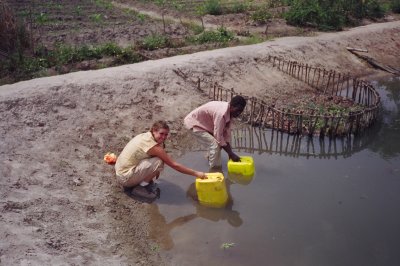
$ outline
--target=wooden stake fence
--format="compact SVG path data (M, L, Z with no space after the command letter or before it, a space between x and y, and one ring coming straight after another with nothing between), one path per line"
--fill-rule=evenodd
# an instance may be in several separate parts
M331 70L313 67L307 64L303 64L295 61L289 61L273 56L269 56L267 60L275 67L287 74L306 83L325 95L338 96L348 99L364 108L360 111L347 113L342 113L337 115L325 114L304 113L303 111L296 111L281 109L252 97L243 96L247 99L247 104L245 109L241 116L242 120L254 126L258 126L276 129L291 134L329 136L341 136L359 133L373 124L377 117L380 105L380 97L374 87L366 82L350 76L350 74L344 74ZM216 83L209 89L209 97L215 100L229 101L236 93L233 88L228 90Z

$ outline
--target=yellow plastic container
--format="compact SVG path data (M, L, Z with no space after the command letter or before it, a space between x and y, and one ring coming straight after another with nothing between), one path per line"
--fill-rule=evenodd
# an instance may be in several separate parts
M224 177L222 173L207 173L207 179L196 178L196 188L198 199L201 205L209 207L220 208L225 206L228 201L228 196L225 182Z
M252 157L248 156L240 156L241 161L239 162L235 162L231 160L229 160L227 164L228 172L234 174L240 174L246 176L253 176L255 171L254 162Z

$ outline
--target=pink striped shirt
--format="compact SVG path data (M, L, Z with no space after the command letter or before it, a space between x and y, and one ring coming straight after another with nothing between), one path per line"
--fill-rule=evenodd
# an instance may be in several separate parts
M220 146L224 146L230 141L231 135L230 114L229 107L229 103L221 101L211 101L197 108L191 112L185 117L184 122L186 129L193 129L193 131L206 131L213 135L215 139L216 139Z

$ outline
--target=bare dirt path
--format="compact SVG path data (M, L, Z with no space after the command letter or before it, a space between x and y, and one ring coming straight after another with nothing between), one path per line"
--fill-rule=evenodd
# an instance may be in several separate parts
M350 46L368 49L370 56L385 64L400 68L400 21L366 26L339 33L329 33L311 37L287 37L255 45L222 49L93 71L79 72L21 82L0 87L0 112L2 119L0 123L0 196L1 200L0 231L0 265L163 265L163 258L152 249L155 240L148 237L151 230L149 221L155 205L138 202L128 197L115 183L113 167L103 163L103 155L109 151L119 152L132 136L147 129L153 120L162 118L170 122L173 133L167 146L175 157L191 147L189 138L181 124L182 118L193 108L207 101L207 97L196 88L195 81L200 78L202 90L206 90L215 82L252 96L290 100L302 93L302 87L298 82L279 73L262 61L270 54L315 65L346 72L367 78L381 73L347 51L345 47Z

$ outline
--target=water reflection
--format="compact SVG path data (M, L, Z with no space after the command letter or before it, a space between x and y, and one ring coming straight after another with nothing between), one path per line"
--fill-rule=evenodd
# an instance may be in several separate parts
M225 179L226 186L228 195L228 201L224 208L213 208L202 206L199 202L197 198L197 194L196 190L195 183L192 183L189 187L187 191L187 197L191 199L196 209L197 216L214 222L225 221L230 225L234 227L238 227L242 225L243 221L238 211L232 209L233 207L233 198L231 194L230 189L232 183L229 179Z
M233 139L232 146L237 152L256 153L260 154L264 153L275 154L292 157L320 158L322 159L337 158L341 157L346 158L363 149L370 144L375 137L375 129L370 129L363 133L356 136L352 135L344 137L332 138L314 138L306 136L296 135L290 135L286 133L275 130L268 130L257 127L253 127L246 125L241 125L232 132Z
M149 210L151 216L150 225L152 229L150 233L150 237L157 240L155 241L160 244L162 249L166 250L170 250L174 247L174 243L171 235L171 231L177 227L181 226L199 216L195 214L191 214L175 218L174 220L168 223L166 222L166 218L160 213L159 208L157 204L149 204L150 212Z
M390 159L399 155L400 149L400 136L399 132L400 128L400 77L394 77L387 80L376 83L374 85L377 89L381 97L383 107L382 110L382 118L379 124L379 130L376 130L375 135L376 136L369 147L369 149L379 154L383 159Z

